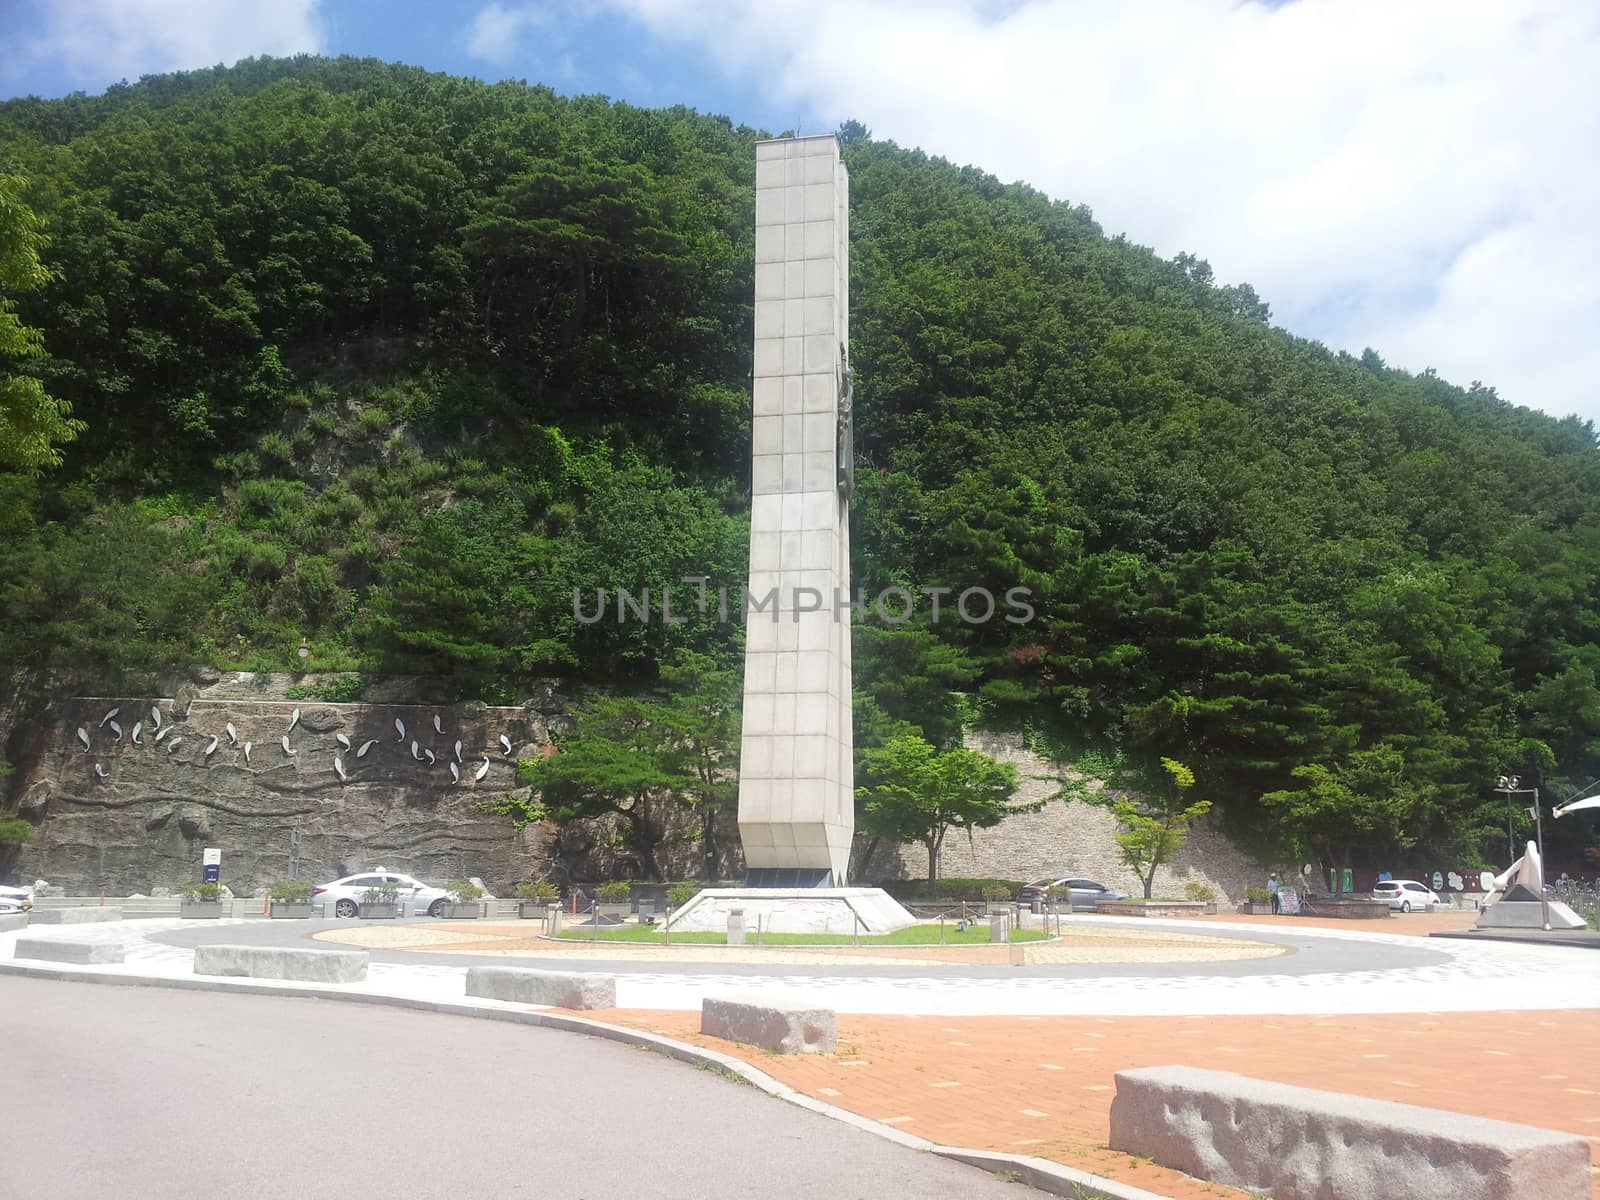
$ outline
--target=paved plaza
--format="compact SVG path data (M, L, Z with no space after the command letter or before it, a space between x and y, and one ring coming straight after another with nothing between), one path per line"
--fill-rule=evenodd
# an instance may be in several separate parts
M517 922L399 923L150 920L58 928L61 937L122 939L129 949L123 965L53 969L71 975L192 981L192 947L209 942L370 947L369 978L338 990L491 1008L516 1006L464 999L464 972L471 965L527 965L616 972L618 1008L587 1016L737 1056L804 1095L933 1142L1045 1158L1178 1198L1239 1195L1104 1149L1115 1071L1179 1062L1289 1083L1542 1125L1600 1141L1600 1010L1600 955L1584 950L1419 936L1471 924L1470 914L1415 915L1382 922L1382 930L1293 919L1174 921L1078 917L1064 921L1062 942L1030 944L1023 965L1012 965L1005 947L790 948L650 947L542 942ZM696 1013L703 997L733 993L824 1004L840 1012L840 1052L833 1057L776 1058L700 1036ZM0 963L9 959L17 934L0 934ZM314 985L276 984L281 991L316 991ZM249 987L249 981L216 980L219 987Z

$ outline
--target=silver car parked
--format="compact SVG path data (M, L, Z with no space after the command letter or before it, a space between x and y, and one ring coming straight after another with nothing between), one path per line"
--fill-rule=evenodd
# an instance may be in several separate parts
M450 902L450 895L445 890L427 885L409 876L379 868L313 887L313 900L324 905L325 915L343 917L358 917L367 890L389 883L396 887L396 900L407 904L412 913L426 911L429 916L439 917L445 905Z
M1407 912L1418 910L1428 912L1444 902L1440 896L1422 883L1410 880L1388 880L1379 882L1374 886L1372 894L1374 900L1387 901L1392 909Z
M1036 898L1059 905L1064 901L1068 901L1070 909L1078 911L1094 911L1096 901L1125 899L1127 894L1092 880L1076 877L1048 878L1028 884L1018 890L1016 898L1019 902L1030 903Z

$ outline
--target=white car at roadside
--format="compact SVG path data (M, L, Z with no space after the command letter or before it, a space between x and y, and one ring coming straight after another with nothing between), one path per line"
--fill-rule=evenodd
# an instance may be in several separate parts
M12 915L29 911L33 904L33 890L0 885L0 915Z
M1380 882L1374 886L1372 894L1374 900L1387 901L1392 909L1407 913L1417 909L1426 912L1444 903L1440 896L1422 883L1410 880L1389 880Z
M424 884L412 877L379 868L313 887L313 902L324 904L325 916L357 917L367 891L388 884L394 884L396 900L407 904L409 912L440 916L445 905L450 902L450 894L443 889Z

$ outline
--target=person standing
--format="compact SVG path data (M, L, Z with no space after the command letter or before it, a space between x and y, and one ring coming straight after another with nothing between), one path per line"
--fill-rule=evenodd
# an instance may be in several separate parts
M1279 895L1280 881L1276 872L1270 873L1267 887L1270 894L1271 910L1274 915L1280 914L1280 899Z

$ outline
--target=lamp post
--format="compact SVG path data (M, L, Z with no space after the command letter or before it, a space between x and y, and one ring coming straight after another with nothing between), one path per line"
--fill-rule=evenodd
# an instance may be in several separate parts
M1519 788L1520 776L1500 776L1494 791L1506 793L1508 808L1508 841L1510 837L1510 797L1514 794L1530 794L1534 797L1531 811L1536 823L1536 841L1540 863L1539 893L1541 906L1542 929L1551 930L1548 908L1548 898L1545 888L1543 876L1544 850L1542 838L1542 813L1540 805L1538 788L1524 789Z

